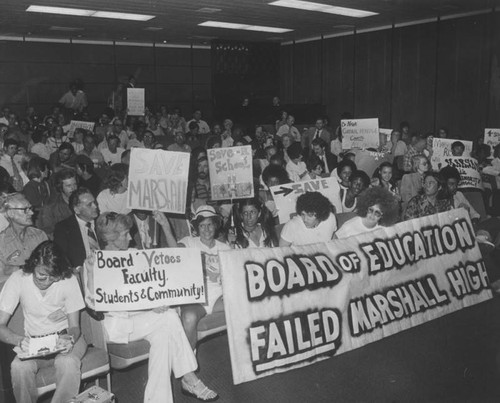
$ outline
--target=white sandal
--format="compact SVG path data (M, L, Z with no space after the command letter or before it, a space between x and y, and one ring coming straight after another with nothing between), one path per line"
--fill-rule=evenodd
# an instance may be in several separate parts
M209 402L215 401L220 397L217 393L210 389L199 379L194 385L189 385L183 378L181 381L181 389L183 394L197 399L202 401Z

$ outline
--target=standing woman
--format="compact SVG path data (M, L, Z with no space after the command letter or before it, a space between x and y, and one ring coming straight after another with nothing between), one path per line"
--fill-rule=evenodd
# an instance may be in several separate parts
M213 312L223 310L222 301L222 290L218 252L224 250L231 250L230 246L218 240L217 236L222 224L222 219L216 212L212 206L204 205L197 208L192 222L194 229L195 236L187 236L180 240L178 244L179 247L195 248L201 251L207 286L206 290L207 300L206 304L197 304L183 305L181 308L181 316L183 325L192 348L195 349L197 342L197 324L204 316Z
M256 248L265 247L275 247L279 245L279 241L274 228L274 220L272 214L260 200L258 197L248 199L244 199L233 205L234 228L229 230L234 232L228 234L228 239L232 247L237 248L245 248L252 247Z
M147 340L151 344L148 365L148 380L144 394L144 403L173 402L170 378L172 370L176 378L182 377L182 389L184 393L204 401L215 401L219 396L203 384L194 372L197 367L196 359L187 339L176 311L166 306L162 306L151 310L146 310L105 313L103 322L108 341L124 344L143 339ZM96 234L104 251L127 251L131 240L130 231L134 220L128 215L107 212L100 215L96 221ZM93 308L94 300L90 290L94 290L93 274L93 256L85 261L84 272L87 305ZM167 219L162 213L154 212L153 217L161 226L169 244L175 244Z

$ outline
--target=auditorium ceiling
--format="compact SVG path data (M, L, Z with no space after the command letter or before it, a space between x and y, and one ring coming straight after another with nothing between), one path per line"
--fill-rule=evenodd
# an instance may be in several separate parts
M361 18L351 17L271 5L272 0L105 0L0 0L0 36L24 37L28 40L41 37L59 39L144 42L155 43L208 45L212 40L230 40L284 42L365 30L380 27L398 26L417 21L465 15L500 9L500 0L316 0L323 4L364 10L377 14ZM29 5L72 8L87 10L144 14L155 17L147 21L134 21L78 16L26 12ZM198 25L207 21L211 21L289 29L284 33L226 29Z

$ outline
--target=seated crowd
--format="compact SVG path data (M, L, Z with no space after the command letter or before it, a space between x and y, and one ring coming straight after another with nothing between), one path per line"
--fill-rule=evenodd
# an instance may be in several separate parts
M28 349L30 338L56 332L65 350L52 360L14 360L11 366L14 393L18 402L37 401L34 375L42 365L55 365L58 385L52 402L64 402L78 393L81 360L87 348L80 332L79 313L86 305L91 312L94 306L92 264L94 250L122 251L131 248L182 247L199 249L202 253L207 286L207 303L182 306L179 310L167 306L145 311L105 313L102 319L108 341L122 344L145 338L151 346L144 402L172 402L170 373L181 379L182 391L203 401L213 401L219 397L196 376L197 324L204 316L223 310L218 254L220 250L301 245L350 237L403 221L458 208L467 209L479 239L484 241L480 251L495 263L499 261L500 241L496 185L489 194L479 194L484 201L482 217L458 186L461 179L457 169L447 166L434 173L431 168L432 142L430 136L410 135L408 122L404 122L386 138L381 135L379 151L389 154L393 162L384 162L370 175L355 164L357 150L342 150L342 135L339 128L329 128L327 119L319 116L314 126L300 133L293 116L283 110L269 126L239 126L230 119L210 125L204 121L200 110L193 110L192 119L186 121L178 108L147 108L145 117L127 116L122 107L107 108L95 121L94 130L70 129L69 120L90 121L84 105L77 111L66 108L63 101L42 119L31 107L23 120L5 106L0 124L0 285L5 283L0 296L0 342ZM127 206L128 169L132 147L186 152L191 154L186 215L182 217L156 212L130 210ZM211 200L207 149L247 145L252 147L255 197L231 203ZM270 190L273 186L331 176L339 186L335 197L329 198L318 192L307 192L297 198L295 213L285 222L280 222L279 212ZM483 171L496 183L500 174L500 145L496 147L491 161L489 147L477 141L472 152ZM16 334L6 325L20 302L26 319L26 334ZM464 153L463 143L456 141L451 150L454 156ZM489 274L492 281L500 278L490 266ZM437 135L445 138L449 134L443 128Z

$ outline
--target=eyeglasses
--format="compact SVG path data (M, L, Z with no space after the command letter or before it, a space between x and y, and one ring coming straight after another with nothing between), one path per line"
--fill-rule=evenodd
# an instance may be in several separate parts
M26 214L30 213L28 212L33 212L33 208L32 206L29 206L25 207L6 207L10 210L21 210Z
M369 207L367 211L370 214L374 215L375 217L380 219L383 215L383 213L379 210L374 209L373 207Z

